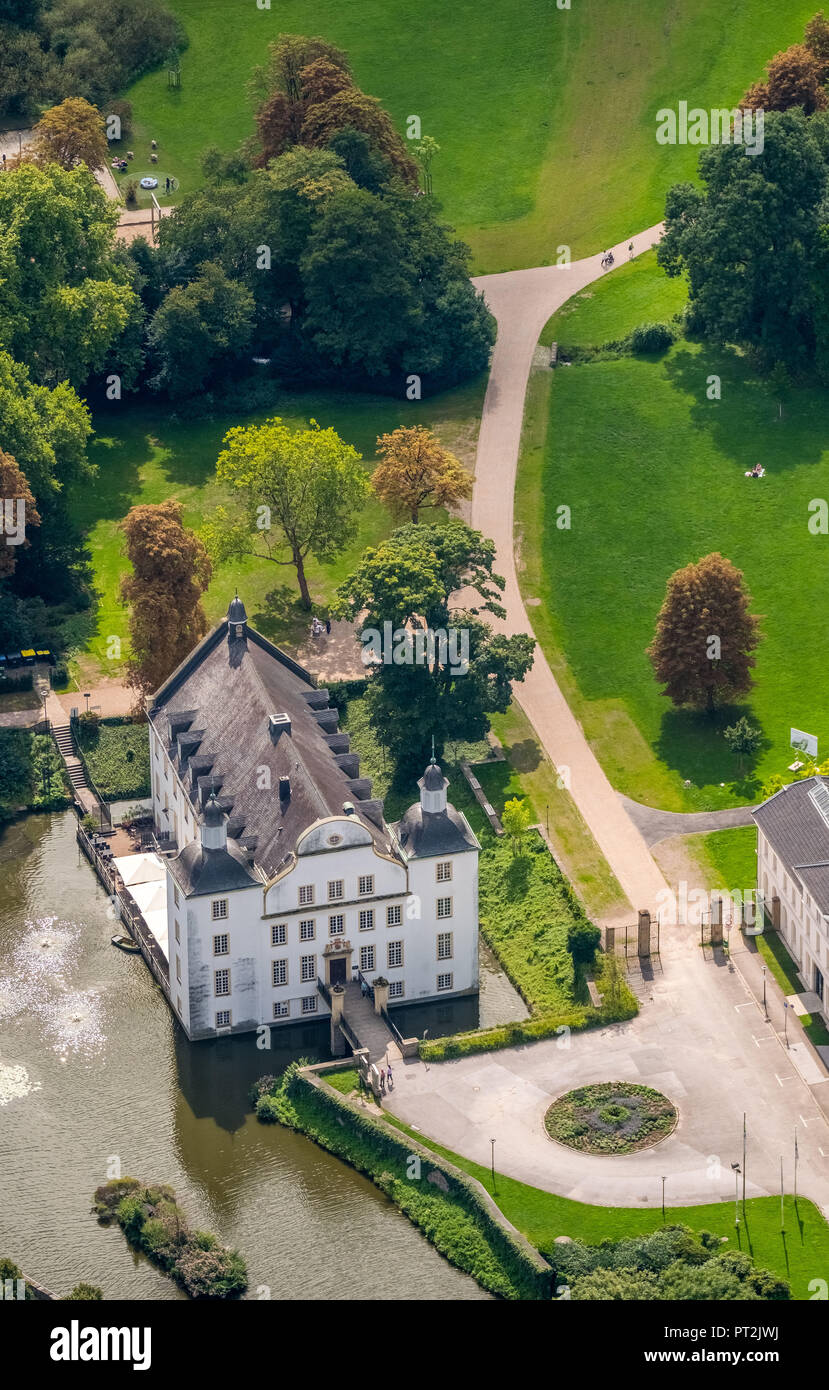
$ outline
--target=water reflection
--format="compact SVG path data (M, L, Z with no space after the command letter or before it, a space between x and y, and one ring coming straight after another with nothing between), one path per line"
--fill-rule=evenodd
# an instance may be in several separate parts
M304 1025L272 1033L273 1050L257 1049L254 1036L188 1045L142 960L111 948L106 896L76 848L73 813L29 818L7 828L0 840L0 1120L6 1189L15 1199L0 1203L0 1250L60 1294L82 1278L101 1285L108 1298L168 1299L183 1297L159 1271L131 1254L119 1230L101 1230L89 1210L93 1191L119 1163L122 1172L172 1184L194 1224L214 1229L223 1241L239 1247L248 1259L252 1298L261 1284L274 1299L474 1299L486 1297L473 1282L448 1265L370 1183L299 1135L257 1124L246 1102L250 1084L264 1072L279 1072L292 1056L325 1057L328 1025Z

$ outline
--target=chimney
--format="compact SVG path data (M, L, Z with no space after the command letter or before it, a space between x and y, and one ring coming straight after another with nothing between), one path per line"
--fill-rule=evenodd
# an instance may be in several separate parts
M272 714L269 719L269 731L271 739L275 744L278 741L280 734L286 734L290 736L291 732L291 721L290 716L286 713L280 713L276 714Z
M355 815L355 808L352 802L347 801L343 803L343 814L351 816Z

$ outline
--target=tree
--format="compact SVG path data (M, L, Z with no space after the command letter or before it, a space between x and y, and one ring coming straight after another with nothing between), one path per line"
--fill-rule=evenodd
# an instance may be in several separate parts
M328 58L319 57L300 71L299 78L302 99L306 107L326 102L339 93L354 86L348 70Z
M715 342L749 344L756 348L770 365L780 360L793 372L809 367L815 357L816 271L820 264L821 205L826 184L827 163L809 120L799 110L766 115L762 158L748 158L740 145L716 145L700 154L699 169L705 188L680 183L669 191L666 203L666 232L656 254L660 265L672 276L687 273L693 316L702 335Z
M347 128L358 130L366 134L375 148L390 162L405 185L415 189L418 184L417 167L379 100L364 93L358 88L349 83L326 100L307 106L303 122L301 136L302 141L312 146L326 145L337 131Z
M103 1299L103 1291L99 1286L95 1286L87 1282L81 1282L74 1286L70 1293L66 1297L66 1301L99 1301Z
M158 369L150 384L156 389L164 389L174 398L193 394L204 387L218 366L227 367L240 359L250 343L253 331L254 298L245 286L228 278L218 264L207 261L196 279L189 285L172 289L154 315L148 333L148 343Z
M346 127L335 132L330 138L326 148L335 153L343 163L346 172L357 186L375 194L380 193L388 187L394 172L390 162L374 147L366 133Z
M512 682L522 680L532 665L535 642L528 635L495 633L479 615L481 610L503 617L504 611L499 601L505 581L493 572L494 545L457 519L444 526L409 525L396 530L386 543L366 550L358 567L338 589L337 614L359 620L361 637L374 642L390 623L396 651L378 665L368 684L369 711L405 774L424 761L432 735L440 752L447 741L456 743L484 738L490 726L489 715L507 710L512 696ZM478 594L483 603L472 612L449 608L451 596L461 588ZM422 633L420 655L416 643L418 630ZM428 634L433 634L434 650L430 652Z
M210 582L213 567L200 540L182 525L182 504L172 499L159 504L144 504L133 507L118 527L125 535L126 552L133 571L121 580L120 595L130 606L130 637L132 656L128 666L128 683L144 696L158 689L208 629L200 598Z
M131 266L116 245L117 210L87 168L63 169L53 164L43 168L25 163L0 178L0 242L0 346L26 365L40 383L53 384L67 380L79 388L93 372L102 372L114 356L124 389L132 385L142 362L138 336L143 320L141 302L131 284Z
M431 169L434 159L440 151L440 147L433 137L426 135L414 148L414 153L423 172L424 180L424 191L431 196L432 190L432 178Z
M93 171L102 167L106 163L108 149L103 119L97 108L81 97L68 97L60 104L46 111L35 127L32 155L37 162L44 164L56 163L67 171L82 163Z
M410 516L412 523L418 523L420 510L425 506L454 508L462 498L471 498L474 481L473 477L455 456L442 446L432 431L424 426L402 427L378 437L377 448L382 460L372 476L372 487L379 498L394 513Z
M0 532L0 578L5 578L14 572L16 559L20 551L20 545L30 546L28 535L31 527L39 527L41 519L36 507L34 497L24 474L13 457L0 449L0 520L3 520L3 509L11 514ZM18 519L22 522L23 532L21 539L16 536Z
M761 746L763 739L762 731L758 728L751 725L746 717L742 716L737 722L724 730L724 737L731 750L736 756L738 760L738 770L741 776L744 768L744 759L753 757Z
M53 65L48 54L44 51L37 33L17 29L9 22L0 23L0 117L29 117L47 92L54 77Z
M668 581L666 597L658 618L655 637L647 651L658 681L666 686L664 692L676 706L689 705L713 711L717 704L727 703L747 693L753 684L751 672L755 664L754 652L760 640L759 618L749 612L750 598L743 585L743 574L719 553L713 553L676 571Z
M588 965L592 964L601 943L601 929L584 919L574 921L567 930L567 947L575 963Z
M525 799L517 798L512 798L505 803L501 819L503 828L511 843L513 854L518 856L522 851L524 838L531 822L531 811Z
M829 23L824 16L823 11L819 11L806 25L804 36L804 45L818 64L820 69L821 81L825 83L829 77Z
M322 429L313 419L306 430L292 430L276 416L260 426L238 427L228 431L217 464L217 480L230 488L240 498L240 510L234 515L219 507L205 531L209 547L217 559L250 555L295 567L303 608L312 607L304 565L309 553L322 563L335 557L355 535L357 514L369 490L359 453L343 441L332 428Z
M805 44L797 44L778 54L768 63L766 81L755 84L745 94L740 104L745 109L782 112L795 107L802 107L806 115L825 109L827 104L826 94L823 88L823 64Z
M268 46L268 61L265 67L255 70L252 89L268 92L277 89L283 91L292 103L300 101L302 94L302 72L320 58L339 68L350 78L351 73L346 54L319 36L309 37L298 35L280 34L277 39Z

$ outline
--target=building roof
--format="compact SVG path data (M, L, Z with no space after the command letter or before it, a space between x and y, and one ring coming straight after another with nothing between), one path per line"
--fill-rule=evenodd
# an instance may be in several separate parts
M246 623L247 616L244 604L239 598L238 593L230 603L227 614L227 622L233 624Z
M448 783L444 777L441 769L433 758L427 767L421 780L423 787L428 790L443 790Z
M200 841L196 840L187 845L177 856L168 860L169 869L176 882L188 897L227 892L260 884L261 880L247 861L246 855L238 844L229 839L226 847L212 849L203 847Z
M394 853L380 803L370 799L370 782L358 778L357 756L349 751L348 735L338 733L338 712L328 706L327 692L314 689L307 672L248 625L244 637L231 635L227 618L210 632L151 699L148 716L164 744L198 814L213 790L228 818L228 837L255 849L256 864L270 877L287 861L303 831L320 819L343 814L343 803L350 802L380 851ZM287 788L279 779L289 779L289 796L279 794Z
M802 882L823 913L829 914L829 819L824 818L812 793L829 808L829 778L816 776L788 784L754 811L754 819L775 852L791 875Z
M430 857L481 849L479 843L464 815L448 803L444 812L424 812L420 803L416 803L407 810L404 816L393 828L406 859Z

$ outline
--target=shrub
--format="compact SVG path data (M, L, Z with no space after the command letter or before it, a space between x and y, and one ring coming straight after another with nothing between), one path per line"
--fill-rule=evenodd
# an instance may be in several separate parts
M664 352L675 341L676 335L670 325L663 323L642 323L632 330L630 340L631 348L634 353L649 354Z
M129 179L126 183L124 193L126 205L133 208L137 205L138 183L137 179Z
M226 1298L243 1292L247 1285L247 1272L245 1263L239 1253L225 1248L205 1248L191 1242L179 1257L175 1267L175 1275L190 1296L196 1298Z
M575 921L568 929L567 938L567 946L575 962L585 964L592 963L601 941L601 930L588 921Z
M67 1295L65 1301L99 1301L103 1299L103 1293L101 1288L85 1282L81 1282L74 1286L71 1292Z

